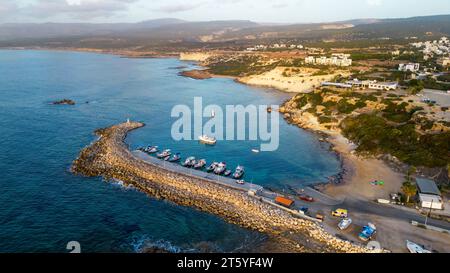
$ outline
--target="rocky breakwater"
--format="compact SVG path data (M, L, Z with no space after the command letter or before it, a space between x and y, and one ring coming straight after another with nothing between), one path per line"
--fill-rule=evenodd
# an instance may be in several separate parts
M289 213L268 204L262 202L257 198L249 196L244 192L217 184L208 180L170 171L148 163L134 156L125 145L124 140L128 132L143 127L144 123L128 122L107 128L97 130L96 134L101 137L90 146L82 150L79 156L74 162L71 169L73 173L88 176L101 176L108 179L115 178L132 185L154 197L169 200L180 205L189 206L220 216L230 223L237 224L243 227L262 232L283 243L283 251L292 252L368 252L365 248L341 240L327 233L316 223L294 217Z

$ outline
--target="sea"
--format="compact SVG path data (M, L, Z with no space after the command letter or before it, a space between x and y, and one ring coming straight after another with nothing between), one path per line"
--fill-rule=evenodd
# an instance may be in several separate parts
M247 86L226 78L199 80L179 76L180 71L198 68L195 63L181 61L175 58L147 59L125 58L113 55L77 52L26 50L0 50L0 252L68 252L68 242L78 242L82 252L96 253L113 252L127 253L140 252L152 247L161 248L170 252L250 252L265 242L266 235L230 224L220 218L189 207L182 207L165 200L158 200L118 181L107 181L102 178L89 178L73 175L70 171L70 166L81 150L97 139L94 130L130 120L144 122L146 126L129 134L126 140L131 149L151 145L181 153L182 157L194 156L209 161L223 161L233 170L238 164L246 167L245 180L281 192L285 192L328 181L329 177L340 172L340 163L335 154L313 134L291 125L279 117L279 147L276 151L255 153L253 149L260 147L261 141L249 140L220 141L214 146L204 146L193 140L175 141L170 131L176 119L170 114L176 105L193 106L195 97L201 97L204 105L214 104L224 108L228 105L280 105L293 95L271 89ZM75 105L53 105L53 101L68 99L76 101Z

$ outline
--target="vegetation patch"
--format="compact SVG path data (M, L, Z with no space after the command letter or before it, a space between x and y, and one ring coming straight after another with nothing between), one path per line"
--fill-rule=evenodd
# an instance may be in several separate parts
M416 132L414 123L409 123L397 126L390 124L382 117L375 114L363 114L356 117L347 117L340 124L343 134L358 145L357 151L372 154L388 153L394 155L400 160L408 164L416 166L437 167L446 166L450 160L450 132L435 134L429 134L421 135Z

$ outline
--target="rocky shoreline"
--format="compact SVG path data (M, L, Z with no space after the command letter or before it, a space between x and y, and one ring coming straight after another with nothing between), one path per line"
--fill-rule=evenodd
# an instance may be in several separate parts
M264 233L281 244L280 251L287 252L336 252L355 253L368 252L367 249L337 238L326 232L316 223L301 219L295 218L287 212L262 202L257 198L252 197L241 191L218 185L207 180L165 170L136 158L128 149L124 142L127 132L143 127L144 123L128 122L106 128L97 130L96 134L101 137L90 146L82 150L79 157L75 160L71 168L72 173L93 177L100 176L110 179L118 179L134 186L146 193L157 198L169 200L180 205L193 207L198 209L224 218L227 222Z

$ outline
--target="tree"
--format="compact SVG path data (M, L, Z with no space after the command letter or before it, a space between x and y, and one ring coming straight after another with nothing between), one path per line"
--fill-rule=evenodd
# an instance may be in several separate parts
M417 191L417 186L409 181L405 181L407 182L404 182L402 188L401 188L403 192L406 196L407 198L406 203L409 203L411 197L415 195Z
M414 166L412 166L408 169L406 178L407 182L411 183L411 177L417 172L417 168Z

